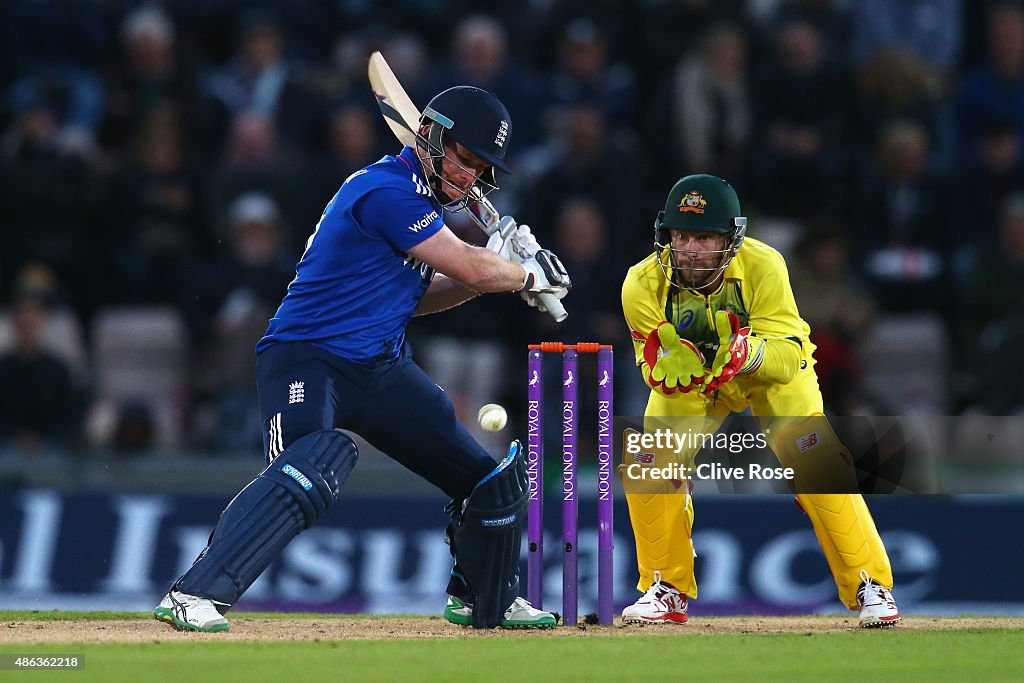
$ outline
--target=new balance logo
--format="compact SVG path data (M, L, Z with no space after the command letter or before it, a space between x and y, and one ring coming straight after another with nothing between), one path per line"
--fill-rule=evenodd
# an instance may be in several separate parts
M819 439L816 431L804 436L797 440L797 446L800 453L804 452L812 448L818 444Z
M433 210L426 214L419 220L407 228L412 232L417 233L423 228L428 226L435 220L439 218L439 215L436 210Z
M567 377L563 382L563 386L569 386L573 384L574 378L572 371L571 370L567 372Z
M304 402L304 382L300 381L294 381L289 386L289 404L294 404Z
M656 462L656 458L654 453L642 452L637 453L633 454L633 458L635 463L643 465L651 465Z

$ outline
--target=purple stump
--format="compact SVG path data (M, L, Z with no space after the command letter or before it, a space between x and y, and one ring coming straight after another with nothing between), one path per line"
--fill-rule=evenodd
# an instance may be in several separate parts
M528 357L528 424L527 463L529 486L528 519L528 564L527 599L538 609L542 608L543 596L543 399L543 351L530 349Z
M562 513L563 549L563 607L562 624L568 626L575 626L577 622L578 597L577 530L578 513L577 508L577 463L576 444L577 428L576 417L578 372L577 353L575 349L566 349L563 353L563 387L562 428L563 442L561 495L563 508Z
M601 624L613 624L613 587L614 583L613 570L613 452L612 438L613 396L613 351L609 348L598 350L597 368L598 380L598 540L598 617Z

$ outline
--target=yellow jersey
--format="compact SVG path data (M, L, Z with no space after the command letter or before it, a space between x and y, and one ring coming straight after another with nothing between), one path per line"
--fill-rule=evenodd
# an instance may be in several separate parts
M739 375L721 387L716 396L704 397L697 391L665 397L669 400L714 401L734 411L743 410L749 404L748 395L761 384L789 384L801 371L813 373L813 344L809 341L810 328L799 314L790 283L786 263L778 251L764 243L748 237L726 269L717 290L707 295L671 286L655 252L630 268L622 286L622 304L626 322L630 329L637 364L648 380L650 371L643 359L643 350L647 337L663 321L672 322L681 337L690 341L704 354L706 364L709 368L718 348L718 337L714 325L714 313L719 310L729 310L738 316L742 326L750 326L752 335L766 341L765 357L760 368L750 375ZM669 262L666 248L661 257Z

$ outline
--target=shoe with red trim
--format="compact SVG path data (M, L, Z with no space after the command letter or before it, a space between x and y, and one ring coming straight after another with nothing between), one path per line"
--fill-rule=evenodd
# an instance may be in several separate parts
M858 603L860 607L858 622L861 627L870 628L891 628L901 621L901 616L890 591L872 579L865 570L861 570L860 575L862 583L857 594Z
M658 624L662 623L685 624L687 621L688 597L669 584L661 583L661 572L654 571L654 582L638 601L624 609L622 615L623 622L627 623Z

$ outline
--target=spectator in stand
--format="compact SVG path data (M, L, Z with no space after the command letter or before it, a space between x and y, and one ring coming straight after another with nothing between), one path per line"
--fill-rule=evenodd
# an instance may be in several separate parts
M763 68L756 72L754 106L757 112L755 133L753 183L758 203L769 215L796 217L803 215L812 207L835 206L839 198L830 195L840 186L837 180L847 161L846 134L849 84L844 74L827 62L821 34L809 23L794 19L777 28L774 55Z
M1024 343L1024 194L1016 194L1007 201L1001 217L997 238L979 255L967 280L967 286L958 290L960 297L960 319L963 323L958 326L962 347L970 351L961 357L971 366L973 382L965 383L968 403L980 404L987 413L997 415L1023 414L1024 410L1024 373L1018 364L1004 362L1006 358Z
M247 444L259 446L261 430L258 417L256 389L252 365L252 350L265 331L267 320L272 317L294 273L293 253L283 248L280 210L272 198L262 193L252 192L239 197L232 203L227 219L229 251L222 260L214 264L205 291L197 298L210 304L209 321L205 326L205 350L202 354L206 367L197 394L208 397L212 404L203 425L199 441L213 448L239 448Z
M107 244L113 277L107 297L112 301L139 303L181 303L182 294L193 275L197 254L207 243L208 235L203 216L203 191L202 178L187 156L183 115L168 102L151 109L136 132L133 152L113 180L107 222Z
M87 152L68 144L62 132L67 126L60 101L38 92L39 98L20 99L12 112L10 124L0 137L0 213L3 217L3 247L0 251L0 288L9 292L14 284L11 279L26 263L41 260L58 269L63 280L69 283L72 302L78 310L88 309L99 294L95 290L93 272L98 250L96 239L91 239L100 203L98 161L92 150Z
M949 93L949 74L929 64L912 51L898 46L879 50L857 70L858 90L857 125L854 131L858 141L876 140L884 124L894 119L909 119L924 125L931 142L930 166L934 169L949 173L959 156L953 103ZM859 161L860 167L870 166L874 163L871 146L862 144L863 153Z
M582 104L570 110L565 118L561 132L555 139L562 140L562 146L551 146L548 166L523 191L523 206L519 215L536 226L551 226L555 221L562 202L569 196L587 197L597 203L606 219L612 225L635 225L640 167L636 156L617 136L610 134L601 110ZM636 245L628 245L630 233L622 231L611 237L613 253L629 253Z
M609 63L607 51L607 38L604 32L593 20L577 17L568 23L560 42L557 67L548 84L547 110L555 116L569 108L579 105L587 105L600 109L611 129L628 131L634 123L634 77L631 69L625 63Z
M961 199L960 193L952 190L941 176L934 175L929 169L929 139L925 127L913 121L895 120L884 125L876 147L877 165L865 181L863 193L858 197L855 211L858 218L853 233L859 241L858 262L863 264L867 282L872 286L875 299L888 311L927 310L948 315L949 259L953 235L952 226L953 210ZM891 295L899 290L900 296Z
M334 109L330 117L324 143L320 147L324 150L314 167L308 206L303 215L311 217L323 209L345 179L354 172L374 162L390 151L379 137L377 123L380 118L379 113L356 104L344 104ZM392 144L389 131L388 145Z
M310 204L306 194L312 189L307 184L308 176L291 148L282 143L270 119L254 113L239 114L233 123L223 160L208 182L209 201L208 214L211 223L215 223L229 211L231 204L239 195L252 191L262 192L273 198L285 216L298 216ZM306 235L287 235L285 241L288 248L300 246ZM304 216L304 220L317 220L319 212L315 215Z
M630 6L634 16L639 16L642 26L635 33L643 36L643 40L629 40L630 50L643 66L638 68L637 78L643 79L653 72L663 71L666 65L675 63L681 56L680 34L684 30L688 42L698 42L711 31L727 22L744 22L747 11L748 0L674 0L670 2L637 3ZM618 24L611 24L618 31L622 29ZM675 176L668 181L673 183L679 176ZM641 87L640 92L648 92Z
M562 263L573 273L575 287L587 292L587 296L580 299L568 319L550 330L562 339L597 340L614 339L622 335L619 306L621 285L610 274L622 272L626 267L624 258L617 258L610 249L608 218L594 199L585 197L566 197L558 208L553 226L558 253L566 255ZM546 319L545 324L555 325Z
M451 61L437 69L432 84L426 91L437 92L458 85L472 85L488 91L500 98L516 121L516 147L519 154L541 142L540 117L532 114L541 110L540 87L534 74L509 56L507 35L502 25L489 16L477 14L466 17L455 26L452 39Z
M896 45L908 48L931 65L943 71L957 66L960 53L962 29L961 0L858 0L851 4L854 20L853 57L856 64L862 64L873 57L878 50Z
M98 74L104 57L110 57L105 51L107 41L103 4L97 0L70 2L59 0L38 0L31 2L10 3L3 39L5 51L10 55L15 77L6 98L12 108L21 109L29 104L43 100L62 103L56 115L59 123L57 139L61 147L80 152L91 151L95 146L95 137L102 114L104 97L103 86Z
M73 383L69 366L43 347L43 334L48 313L47 302L38 296L26 294L18 297L11 310L11 320L15 336L15 349L0 356L0 437L0 443L25 455L36 455L54 449L61 450L75 445L79 439L83 404L80 389Z
M965 75L961 89L959 105L960 129L960 142L965 145L972 145L987 122L1002 120L1015 122L1020 140L1024 144L1024 8L1017 2L996 2L988 12L988 61ZM963 154L968 161L974 161L971 148L966 148Z
M986 123L979 132L973 156L977 160L964 175L963 188L972 201L959 212L958 224L962 229L958 232L957 263L980 247L996 242L998 229L1008 198L1024 191L1024 165L1021 153L1021 136L1016 121L997 121Z
M187 61L179 52L174 24L163 10L153 6L143 6L130 11L120 23L121 57L108 65L106 81L106 108L101 134L103 144L118 153L130 146L130 136L140 128L149 112L155 107L170 105L190 114L184 122L188 132L188 141L201 151L203 142L209 141L210 132L202 129L206 119L198 93L198 82Z
M797 249L797 258L793 260L790 275L794 295L800 303L800 313L811 327L811 341L818 347L815 352L816 370L825 405L832 414L843 415L858 414L863 399L859 384L861 373L854 352L871 328L876 308L875 300L851 270L847 238L828 223L809 221Z
M794 22L811 25L821 38L826 61L830 67L847 71L850 60L850 44L852 33L852 19L849 4L843 0L766 0L759 3L773 7L767 8L761 20L762 26L761 31L770 41L776 27Z
M685 168L731 178L737 187L742 188L746 175L753 116L749 87L747 56L747 39L736 26L723 24L712 29L700 39L696 52L682 59L676 68L669 105L671 110L670 139L677 154L672 166L678 176Z
M277 134L292 143L304 141L313 112L294 79L293 69L285 57L283 38L278 22L272 14L253 12L242 18L238 53L227 64L207 74L204 83L207 92L223 108L226 120L235 120L242 115L254 115L272 123Z

